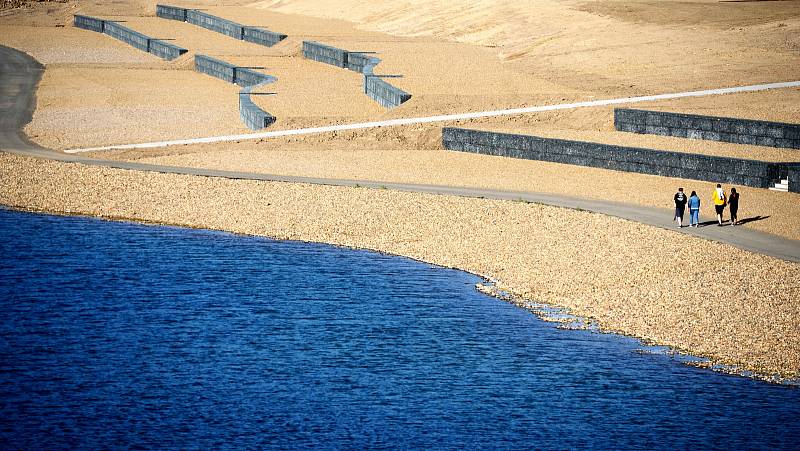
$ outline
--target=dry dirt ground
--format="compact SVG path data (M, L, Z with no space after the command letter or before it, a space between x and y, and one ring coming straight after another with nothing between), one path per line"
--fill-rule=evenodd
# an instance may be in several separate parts
M200 7L222 17L288 34L290 38L268 49L183 23L155 18L155 1L69 0L0 11L0 43L26 51L46 65L33 120L25 130L35 142L58 149L246 132L238 117L237 87L192 71L193 54L202 53L239 64L258 67L279 80L265 88L279 95L257 98L259 105L279 118L272 130L685 91L800 79L800 1L761 2L667 1L474 0L338 1L309 0L173 2L179 6ZM202 180L94 169L4 157L3 203L24 207L189 225L378 249L492 276L519 295L573 308L578 313L598 318L607 327L768 372L800 373L800 287L798 266L670 232L604 217L541 207L372 191ZM711 183L449 152L440 148L441 125L456 125L544 136L777 161L800 161L796 151L627 134L613 131L611 108L586 109L435 125L379 129L250 142L175 147L147 151L102 153L104 157L180 165L271 173L538 191L668 207L677 185L700 193L707 216ZM653 102L634 107L800 123L800 88L777 91ZM379 73L404 75L391 81L414 96L404 105L387 111L362 94L360 75L301 58L301 41L315 40L352 50L379 52ZM741 217L766 217L744 226L800 240L800 195L742 187ZM189 54L168 63L105 36L70 26L75 12L122 21L131 28L190 49ZM695 285L684 297L673 296L674 273ZM198 214L199 206L226 213L212 218ZM721 269L734 275L719 278ZM672 259L678 252L689 260Z
M278 117L275 129L526 106L800 79L800 2L712 2L708 1L582 2L560 0L518 1L442 1L374 2L301 0L257 3L247 6L217 6L220 2L176 2L183 6L196 6L223 17L289 34L289 38L270 48L240 41L191 25L154 17L154 1L121 2L76 0L65 3L37 3L25 10L7 10L0 18L0 43L26 51L48 66L40 89L37 112L27 131L37 142L57 148L77 147L180 138L247 131L238 119L236 87L192 71L193 54L202 53L262 69L279 80L267 88L279 95L257 99L264 109ZM361 93L360 75L301 58L300 47L302 40L316 40L352 50L375 51L382 60L377 72L404 75L391 81L413 95L412 100L392 111L382 108ZM191 51L179 60L168 63L98 33L71 28L71 14L79 13L123 21L129 27L155 37L169 39ZM746 106L721 103L711 110L701 98L687 107L717 114L800 122L800 90L788 90L786 99L775 103L767 96ZM585 116L572 128L593 129L599 120L608 125L608 115ZM513 119L497 119L497 125L518 126Z

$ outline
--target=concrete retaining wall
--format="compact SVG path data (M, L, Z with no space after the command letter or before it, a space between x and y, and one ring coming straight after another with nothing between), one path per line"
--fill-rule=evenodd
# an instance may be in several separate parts
M187 10L186 20L187 22L237 39L242 41L243 35L243 26L240 24L196 10Z
M323 44L313 41L303 41L303 57L309 59L343 68L347 68L348 60L348 51Z
M166 5L157 4L156 7L156 13L157 17L184 22L187 20L187 9Z
M788 164L712 156L608 145L595 143L543 138L532 136L507 134L454 128L443 128L443 148L459 151L602 168L629 172L707 181L763 188L771 187L779 178L779 174L787 169Z
M720 117L631 109L615 109L615 129L622 131L644 134L651 134L727 142L741 144L800 149L800 125L784 123Z
M391 108L398 106L411 98L411 95L400 89L395 87L379 77L372 75L365 75L364 84L366 94L384 107Z
M188 50L164 41L151 39L149 42L149 53L153 54L165 60L172 60L187 52Z
M364 74L373 74L374 67L382 61L380 59L366 54L354 52L348 52L347 65L347 69L356 72Z
M364 74L364 93L385 107L390 108L398 106L411 98L410 94L395 87L374 74L374 67L380 63L380 59L363 53L353 52L312 41L303 41L303 54L305 58L343 68Z
M235 66L227 62L204 55L196 54L195 57L195 70L231 83L235 83Z
M93 31L102 32L137 48L166 60L172 60L187 52L188 50L160 40L153 39L143 34L123 26L113 21L109 21L85 16L75 15L75 26Z
M259 27L250 27L197 10L177 7L168 5L159 4L156 8L156 15L162 18L187 22L238 39L270 47L276 44L287 37L287 35L273 32Z
M800 164L788 165L788 188L790 192L800 193Z
M74 26L80 28L102 33L104 32L104 28L105 22L104 20L82 15L74 15Z
M195 55L195 70L221 79L230 83L235 83L242 87L239 94L239 105L240 117L244 124L252 130L260 130L275 122L276 118L269 113L262 110L252 101L251 94L253 89L274 82L277 78L246 68L239 68L230 63L204 55Z
M240 117L243 123L251 130L259 130L267 127L277 120L274 116L258 107L252 100L250 94L252 90L271 82L245 87L241 90L239 96L240 97L239 104Z
M149 53L150 38L143 34L130 29L112 21L106 21L104 28L106 34L141 50Z
M234 83L240 86L245 87L269 83L275 82L276 78L247 68L235 68L234 73Z
M278 43L287 37L287 35L270 31L262 28L254 27L243 27L243 35L242 39L245 41L254 43L270 47Z
M246 68L241 68L227 62L201 54L195 54L195 70L206 74L240 86L251 86L261 84L274 82L277 78Z

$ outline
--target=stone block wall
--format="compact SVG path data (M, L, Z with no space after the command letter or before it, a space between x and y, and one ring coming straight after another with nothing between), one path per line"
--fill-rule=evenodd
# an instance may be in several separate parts
M270 47L276 44L287 37L287 35L273 32L259 27L250 27L197 10L178 7L160 4L156 6L156 15L162 18L187 22L234 38Z
M343 68L356 72L364 74L364 93L385 107L390 108L398 106L411 98L410 94L395 87L374 74L374 67L380 63L380 59L363 53L353 52L312 41L303 41L303 54L305 58Z
M252 100L251 95L253 89L274 82L277 78L246 68L239 68L230 63L204 55L195 55L195 70L221 79L230 83L235 83L242 87L239 93L239 104L240 118L246 126L252 130L260 130L270 125L276 121L275 117L259 108Z
M187 22L234 38L240 40L243 38L243 25L196 10L187 10Z
M252 100L250 94L252 90L269 82L256 85L244 87L239 94L240 99L239 104L240 118L247 127L252 130L259 130L267 127L277 120L274 116L258 107Z
M156 13L157 17L184 22L186 22L187 18L187 8L182 8L166 5L157 4L156 7Z
M788 190L791 192L800 193L800 164L792 164L787 166Z
M262 28L254 27L243 27L243 40L246 41L270 47L278 43L287 37L287 35L270 31Z
M356 52L348 52L347 65L347 69L356 72L364 74L373 74L374 67L382 61L378 58L370 55Z
M76 27L98 32L102 32L112 37L122 41L141 50L152 54L166 60L172 60L187 52L188 50L163 41L154 39L114 22L85 16L75 15L74 23Z
M103 33L104 29L105 22L104 20L82 15L74 15L74 26L80 28L92 31Z
M196 54L195 57L195 70L202 73L221 79L230 83L235 83L235 66L227 62L210 57L206 55Z
M323 44L313 41L303 41L303 57L309 59L327 64L333 65L342 68L347 68L348 60L348 51Z
M763 188L771 187L780 177L780 173L786 171L789 164L675 152L555 139L454 128L443 128L443 145L445 149L467 152L602 168L621 171L706 181Z
M800 149L800 124L793 124L711 116L698 115L631 109L615 109L615 128L620 131L647 134L709 140L741 144Z
M390 108L396 107L410 99L411 95L400 89L390 84L384 80L374 75L365 75L364 85L366 94L373 99L385 107Z
M276 78L250 69L236 67L234 70L234 83L240 86L245 87L275 82Z
M276 78L256 71L251 69L238 67L230 63L206 55L198 54L195 57L195 70L206 74L243 87L274 82Z
M150 38L141 33L135 31L112 21L106 21L104 28L106 34L141 50L149 53Z
M149 42L149 53L153 54L165 60L172 60L187 52L188 50L164 41L151 39Z

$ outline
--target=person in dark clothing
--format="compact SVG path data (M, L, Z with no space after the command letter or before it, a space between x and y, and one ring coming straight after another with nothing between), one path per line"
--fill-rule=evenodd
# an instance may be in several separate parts
M731 225L738 225L738 214L737 216L738 211L739 195L735 188L731 188L730 196L729 194L728 199L728 205L730 210L731 220Z
M683 187L680 187L674 197L675 207L675 219L678 225L678 229L682 227L682 219L685 211L685 207L688 200L686 196L683 191Z

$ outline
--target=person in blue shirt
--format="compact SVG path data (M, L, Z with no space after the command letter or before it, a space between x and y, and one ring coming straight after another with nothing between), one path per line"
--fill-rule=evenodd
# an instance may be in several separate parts
M688 205L690 213L690 227L695 227L695 228L699 226L699 220L700 200L695 191L692 191L688 200Z

